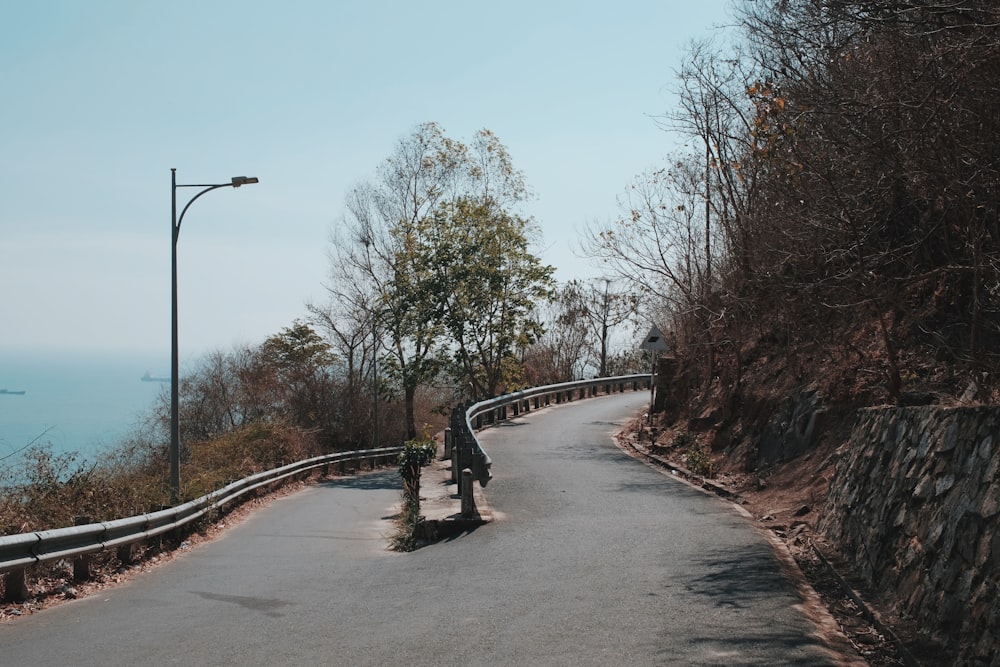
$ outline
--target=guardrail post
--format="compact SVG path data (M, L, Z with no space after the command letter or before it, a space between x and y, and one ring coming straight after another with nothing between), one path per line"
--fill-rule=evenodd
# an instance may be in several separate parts
M460 485L461 483L461 472L463 465L465 442L468 434L463 431L456 435L456 440L453 447L453 456L452 473L453 481L459 485L459 494L461 491Z
M461 474L461 514L463 518L473 518L476 510L475 506L473 480L473 473L471 469L465 467Z
M449 459L452 457L453 435L451 427L446 427L444 430L444 446L442 458L445 459Z
M26 579L26 571L24 568L10 571L3 577L4 587L4 602L22 602L28 598L29 594Z
M133 546L131 543L125 544L118 547L116 552L119 563L123 566L128 566L132 564L133 560Z
M89 554L84 554L74 559L73 564L74 580L78 582L87 581L91 578L91 558ZM91 523L90 517L86 516L79 516L74 518L74 525L79 526L87 525Z

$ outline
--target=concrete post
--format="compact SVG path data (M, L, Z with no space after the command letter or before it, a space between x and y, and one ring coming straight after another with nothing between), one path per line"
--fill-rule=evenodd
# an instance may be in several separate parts
M444 431L444 444L443 459L450 459L452 455L453 440L453 436L451 427L446 427Z
M133 544L128 544L122 545L117 548L117 557L120 565L125 566L131 565L133 560Z
M26 570L22 569L10 571L3 577L4 587L4 591L3 602L22 602L28 598L29 593L26 581Z
M91 578L91 558L89 554L85 554L76 558L73 563L74 579L76 582L87 581ZM90 517L84 516L75 517L74 523L77 527L91 523Z
M473 473L471 469L465 467L461 474L461 514L463 518L474 518L476 511L474 496L474 486Z

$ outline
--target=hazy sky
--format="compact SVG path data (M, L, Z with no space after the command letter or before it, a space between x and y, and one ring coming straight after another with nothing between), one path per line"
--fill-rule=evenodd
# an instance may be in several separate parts
M242 343L257 343L306 315L305 302L323 300L330 232L343 217L345 192L371 177L399 140L424 121L437 121L451 138L467 141L479 128L490 128L506 146L537 197L522 211L540 223L544 241L536 250L562 280L595 275L595 269L572 253L584 225L617 216L616 198L639 172L660 165L677 140L657 127L654 117L673 107L674 73L690 40L709 36L728 19L729 0L670 0L449 2L305 0L219 2L208 0L36 0L0 3L0 349L147 350L167 358L170 338L170 168L177 168L179 183L220 183L238 175L257 176L260 184L208 193L185 216L179 243L181 360ZM179 190L179 207L197 190Z

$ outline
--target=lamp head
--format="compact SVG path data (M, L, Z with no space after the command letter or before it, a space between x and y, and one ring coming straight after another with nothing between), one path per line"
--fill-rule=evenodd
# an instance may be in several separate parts
M259 182L258 178L254 177L239 176L235 177L232 177L232 187L237 188L243 185L250 184L255 184Z

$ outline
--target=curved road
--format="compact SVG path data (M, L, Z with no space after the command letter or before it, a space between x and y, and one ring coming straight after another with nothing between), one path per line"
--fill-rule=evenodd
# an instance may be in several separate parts
M199 547L128 584L0 626L0 660L3 664L92 665L176 664L219 665L833 665L838 661L816 638L817 630L803 614L795 587L783 576L769 544L731 506L632 460L614 447L610 437L629 416L646 405L647 395L640 393L588 400L530 414L481 434L494 462L495 479L485 492L498 520L467 535L404 555L385 551L386 518L399 496L398 476L392 471L318 485L272 504L216 541Z

